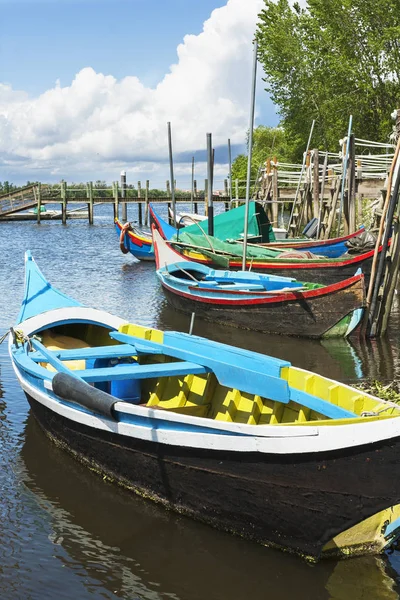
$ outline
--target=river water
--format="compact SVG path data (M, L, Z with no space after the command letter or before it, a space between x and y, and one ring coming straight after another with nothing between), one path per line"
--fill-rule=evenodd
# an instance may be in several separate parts
M37 426L14 375L4 342L0 350L0 599L56 599L199 600L375 600L400 598L400 552L395 551L381 557L364 557L341 562L327 561L311 566L294 557L234 537L170 512L102 480L52 444ZM84 220L69 221L64 228L59 221L41 222L0 223L0 334L14 323L23 294L23 251L30 249L47 278L57 287L85 304L106 310L143 325L188 332L189 318L174 312L168 306L156 277L153 263L141 263L121 254L112 222L112 207L96 207L95 225L90 227ZM399 376L399 311L396 304L387 340L362 343L358 340L320 342L271 336L227 328L197 321L193 333L290 360L297 365L346 382L369 378L391 381Z

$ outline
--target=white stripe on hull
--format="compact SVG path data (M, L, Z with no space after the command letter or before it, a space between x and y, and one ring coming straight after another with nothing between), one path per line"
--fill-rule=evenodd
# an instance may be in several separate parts
M351 448L386 440L400 436L400 419L396 418L359 424L312 426L295 426L265 425L251 426L217 422L201 417L191 418L187 416L120 402L116 402L115 409L120 418L130 415L152 418L155 427L142 426L109 419L84 412L66 405L52 398L26 381L13 362L19 382L26 393L48 409L65 418L77 423L91 428L141 440L155 442L162 444L202 449L237 452L258 452L268 454L291 454L316 453ZM223 430L223 433L196 432L180 430L186 425ZM162 429L162 420L176 423L176 430ZM254 427L260 430L254 435ZM252 427L252 435L248 429Z

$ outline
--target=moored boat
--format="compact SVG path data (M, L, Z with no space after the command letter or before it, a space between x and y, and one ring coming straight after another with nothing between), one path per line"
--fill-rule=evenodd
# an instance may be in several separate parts
M361 268L364 275L365 286L368 287L372 264L374 250L353 254L346 254L341 257L333 259L311 255L311 257L297 252L283 251L271 249L269 257L260 258L257 248L253 253L253 247L248 247L244 269L256 272L265 273L328 285L337 283L353 276L357 269ZM176 252L178 260L188 260L214 268L222 268L236 271L242 269L242 258L239 254L238 245L226 244L210 237L192 236L187 242L181 235L179 240L174 239L168 240L168 246Z
M249 240L258 244L262 247L280 250L291 249L303 252L311 252L316 255L324 256L328 258L337 258L348 252L347 242L359 238L365 231L364 227L353 233L345 236L324 240L318 240L306 238L276 239L275 230L270 224L267 216L261 204L254 202L249 203L250 214L249 218L250 228ZM243 239L244 207L242 206L214 216L214 237L223 241L235 239ZM171 231L171 226L165 222L157 212L154 207L150 205L150 211L152 222L164 239L179 239L180 234L176 228L174 237ZM196 234L207 233L207 217L201 217L198 223L183 222L186 233Z
M170 508L224 530L314 559L332 555L380 552L393 543L400 533L400 483L394 475L400 465L400 409L396 404L379 399L338 382L295 367L285 361L186 334L154 330L134 325L103 311L88 308L51 287L28 252L26 259L26 286L20 314L10 336L9 347L14 369L38 422L52 440L95 471Z
M120 249L126 255L129 251L137 260L154 261L155 259L154 251L152 245L152 239L151 234L135 227L131 225L131 223L122 224L118 219L115 219L115 227L120 240Z
M347 337L359 324L363 314L365 299L364 277L361 272L346 280L327 286L319 284L298 281L292 278L282 277L245 271L231 271L215 270L205 265L182 259L161 237L156 229L153 229L153 241L156 258L157 274L169 303L176 309L189 314L193 313L198 317L221 324L275 334L314 338L331 337Z

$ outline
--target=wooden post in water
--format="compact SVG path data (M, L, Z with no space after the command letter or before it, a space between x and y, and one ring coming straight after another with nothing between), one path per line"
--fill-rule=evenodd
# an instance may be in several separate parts
M121 191L122 213L122 220L125 224L126 223L128 219L127 212L127 203L123 201L126 199L127 182L126 179L126 171L122 170L120 176Z
M208 208L207 204L208 196L208 181L209 180L205 179L204 184L204 212L205 216L208 216Z
M36 189L37 203L37 224L40 224L41 220L41 183L37 183Z
M138 222L139 226L142 226L143 223L142 218L142 204L140 200L141 198L141 181L138 181L137 187L138 199Z
M113 185L114 205L114 219L119 219L119 199L118 182L114 180Z
M60 193L62 201L61 205L62 217L62 224L66 226L67 218L67 200L66 187L66 183L63 179L60 184Z
M208 234L213 237L214 233L214 218L213 195L213 168L214 158L212 144L212 136L211 132L206 134L207 142L207 183L208 181L207 190L207 204L208 210L207 214L208 218Z
M224 196L225 198L229 198L229 194L228 181L227 179L224 179ZM225 200L225 212L227 212L229 208L229 204L228 200Z
M94 219L93 197L93 184L94 183L91 182L87 183L87 196L89 201L88 204L88 220L90 225L93 225Z
M149 226L149 180L146 180L145 195L145 213L144 222L145 226Z
M194 199L194 213L197 214L198 214L198 201L197 203L198 195L197 184L197 180L193 180Z

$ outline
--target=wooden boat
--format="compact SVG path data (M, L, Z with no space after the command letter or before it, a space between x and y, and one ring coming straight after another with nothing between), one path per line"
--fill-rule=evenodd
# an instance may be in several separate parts
M303 252L311 252L316 255L323 256L330 258L336 258L341 256L347 252L346 242L360 236L365 230L364 226L354 233L345 236L324 240L316 240L304 238L284 239L274 240L275 234L274 228L272 228L266 233L262 233L269 221L261 204L253 202L249 204L253 206L258 221L260 217L259 231L257 236L257 231L253 231L249 239L253 243L255 242L263 247L275 249L291 249ZM171 226L162 219L153 206L150 205L150 212L152 223L158 230L162 237L169 240L176 239L171 232ZM243 230L243 206L241 210L235 209L228 211L230 217L237 214L237 219L239 223L239 229L235 230L233 234L226 228L222 228L221 235L217 231L213 236L224 241L228 238L235 238L235 233ZM207 224L206 217L204 217L205 222L200 221L197 225L188 223L185 228L185 232L199 233L203 231L207 234ZM222 213L214 218L214 222L224 221L226 213ZM176 229L174 233L179 238L178 230ZM239 234L236 239L241 239ZM271 239L271 232L273 236Z
M324 377L292 366L289 362L182 333L159 331L131 324L108 313L83 306L51 286L27 252L25 294L17 323L10 336L9 348L15 373L44 432L57 444L99 474L175 510L219 528L314 559L325 556L380 552L393 543L400 533L400 480L394 475L400 467L400 407Z
M277 275L326 285L330 285L351 278L360 267L364 275L365 286L368 288L374 250L358 254L346 254L339 258L333 259L322 257L307 258L303 257L299 258L296 253L291 254L284 252L276 257L265 259L254 258L248 256L245 264L246 270ZM208 245L209 241L205 237L204 246L196 246L172 239L168 241L168 246L176 252L176 261L183 261L188 260L214 268L223 268L231 270L242 270L242 259L236 255L229 254L226 247L221 251Z
M156 229L153 229L153 241L156 257L157 274L169 303L175 308L186 313L193 313L200 318L222 324L269 333L315 338L330 337L346 337L359 325L365 304L364 276L361 271L350 278L341 282L326 286L319 284L300 282L294 279L244 271L229 271L215 270L203 265L188 260L182 261L179 255L167 245Z
M117 219L115 219L115 227L120 240L120 249L125 254L129 252L136 258L139 260L154 261L155 257L152 245L152 239L151 234L135 227L128 223L124 225Z

